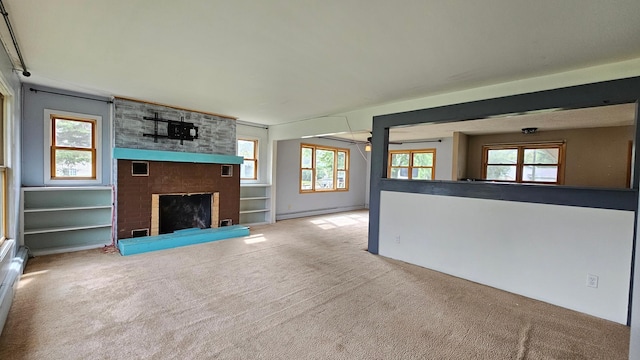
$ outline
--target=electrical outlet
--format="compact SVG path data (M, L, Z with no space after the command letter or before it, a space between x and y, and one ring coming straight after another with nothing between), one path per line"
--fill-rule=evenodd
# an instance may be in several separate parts
M586 285L589 287L596 288L598 288L598 282L599 278L597 275L589 274L587 276L587 281Z
M395 243L399 244L400 242L400 235L396 235L395 238Z

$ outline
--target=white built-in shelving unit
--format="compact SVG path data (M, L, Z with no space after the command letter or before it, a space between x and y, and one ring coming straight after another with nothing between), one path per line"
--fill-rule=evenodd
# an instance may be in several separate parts
M112 243L112 227L113 211L112 188L108 186L93 186L89 187L22 187L21 206L21 226L20 237L21 243L29 248L33 255L43 255L102 247Z
M240 224L245 225L251 225L266 224L270 222L270 198L271 186L267 184L241 184L240 191Z

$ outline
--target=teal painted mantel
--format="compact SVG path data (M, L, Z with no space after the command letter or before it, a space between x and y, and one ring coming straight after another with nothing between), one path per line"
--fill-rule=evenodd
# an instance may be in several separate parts
M185 152L166 151L124 148L116 148L113 149L113 155L114 159L133 160L160 161L199 163L232 164L242 164L243 160L243 157L229 155L209 154Z

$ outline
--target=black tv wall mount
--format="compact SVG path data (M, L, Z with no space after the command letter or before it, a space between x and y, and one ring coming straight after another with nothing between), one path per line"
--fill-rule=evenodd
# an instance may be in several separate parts
M180 140L181 146L184 140L193 141L194 139L198 139L198 127L192 123L184 122L184 117L181 117L181 121L163 119L158 117L158 113L154 112L154 117L144 117L142 119L154 121L154 134L143 133L143 137L153 137L156 144L158 138L164 138ZM158 122L167 123L167 135L158 134Z

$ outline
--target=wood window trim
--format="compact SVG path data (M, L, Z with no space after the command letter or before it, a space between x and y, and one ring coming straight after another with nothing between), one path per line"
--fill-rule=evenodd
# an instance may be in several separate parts
M396 150L388 150L388 160L387 177L391 179L392 168L407 168L408 180L412 180L412 170L415 168L419 169L422 168L432 168L431 179L427 180L435 180L436 164L436 148L430 148L426 149L418 149ZM433 153L433 161L432 166L413 166L413 155L418 153ZM409 166L392 166L392 158L393 154L409 154ZM425 180L423 179L417 179L420 180Z
M300 143L299 160L299 181L298 186L300 194L337 192L342 192L349 191L350 165L350 150L345 148L340 148L322 145L309 144L305 143ZM316 151L319 150L332 151L335 153L333 171L333 181L334 187L330 189L316 189ZM311 167L302 167L302 152L304 148L311 149ZM311 171L311 189L302 189L303 171ZM338 171L345 171L345 181L344 188L338 188ZM345 153L345 167L338 169L338 153L343 152Z
M4 166L0 166L0 180L2 183L0 190L1 196L2 194L2 199L0 204L2 213L1 219L0 219L2 227L0 234L0 245L1 247L7 237L8 231L7 232L8 220L8 188L7 183L8 179L7 172L7 168Z
M564 185L566 145L566 141L553 141L551 142L512 143L502 144L485 144L482 148L482 179L493 182L516 183L533 184ZM487 176L487 165L493 165L488 163L488 150L500 150L503 149L518 149L517 163L512 165L516 167L516 180L512 181L508 180L486 180ZM558 166L557 182L533 181L525 181L522 179L523 173L523 168L528 165ZM558 163L554 164L534 164L524 163L524 149L544 149L555 148L559 149L558 159ZM511 164L492 164L495 165L503 165L508 166Z
M242 161L253 162L254 165L253 170L253 177L250 178L246 178L242 177L242 171L240 175L241 176L240 180L257 180L258 166L257 150L258 146L258 140L254 139L252 139L238 138L237 141L240 141L253 142L253 154L252 158L244 158L244 160Z
M52 114L50 117L51 121L50 125L51 131L50 162L50 178L53 180L97 180L97 161L96 163L97 155L96 133L97 125L97 120L93 119L79 118L71 116L63 116ZM55 124L56 120L60 120L84 122L91 124L91 148L82 148L63 146L56 146L56 139ZM61 150L82 151L91 153L91 162L92 168L90 177L58 176L56 176L56 159L55 152L60 149Z

